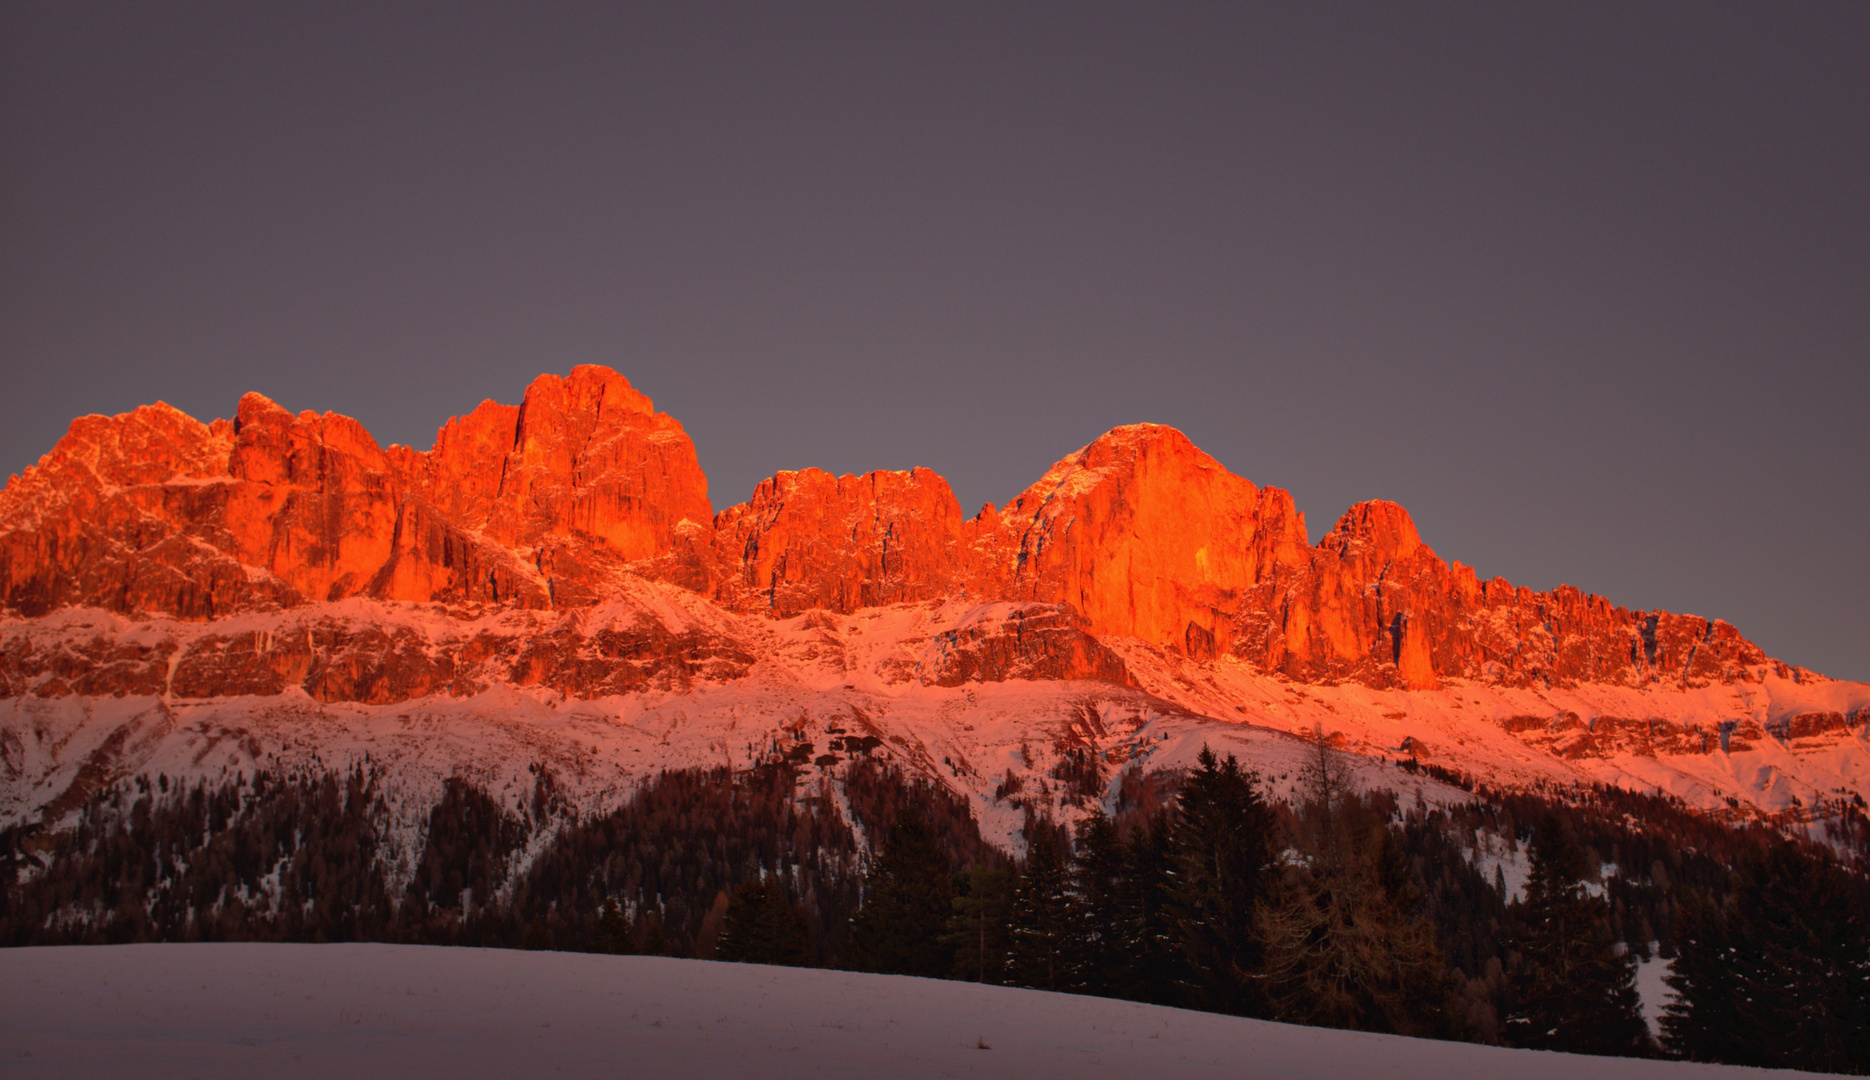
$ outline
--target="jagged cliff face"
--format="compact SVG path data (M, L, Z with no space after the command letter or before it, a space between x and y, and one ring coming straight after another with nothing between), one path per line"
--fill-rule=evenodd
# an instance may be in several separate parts
M381 448L355 420L333 414L290 413L257 393L241 398L234 420L203 424L162 403L115 417L82 417L52 452L0 492L0 595L10 610L32 617L68 605L211 619L244 610L354 597L539 608L595 602L610 570L675 554L685 522L704 530L713 515L693 447L680 426L608 368L579 367L569 377L541 376L518 408L489 403L443 427L431 452Z
M736 609L789 617L815 607L845 613L866 607L931 599L962 591L966 557L962 512L946 481L927 469L836 477L817 469L780 473L758 484L749 502L726 509L715 520L713 551L721 566L717 598Z
M813 469L775 474L742 503L713 515L693 446L681 427L610 369L588 366L534 381L517 408L489 402L442 428L431 451L380 447L354 419L287 411L256 393L242 398L233 420L203 424L161 403L115 417L82 417L51 453L0 492L0 596L13 614L32 618L69 605L197 620L355 597L441 603L463 616L498 608L572 610L601 602L632 577L674 582L732 610L781 617L947 598L1054 605L1075 634L1136 639L1201 661L1228 656L1295 679L1428 689L1450 676L1509 684L1643 681L1732 682L1791 673L1725 624L1677 614L1630 612L1568 587L1539 594L1443 561L1424 543L1402 507L1379 501L1353 506L1315 546L1288 493L1234 475L1172 428L1140 424L1116 429L1060 462L1004 508L965 519L946 481L926 469L838 477ZM1067 674L1111 670L1089 659Z

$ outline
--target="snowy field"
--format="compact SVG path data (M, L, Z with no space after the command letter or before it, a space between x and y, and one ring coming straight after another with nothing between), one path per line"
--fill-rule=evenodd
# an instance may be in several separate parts
M1608 1080L1768 1074L1764 1071L1570 1056L1303 1028L1101 999L898 977L655 958L372 945L197 944L0 950L0 1074L9 1077L685 1077L975 1077L1066 1078L1115 1077L1446 1078L1472 1076Z

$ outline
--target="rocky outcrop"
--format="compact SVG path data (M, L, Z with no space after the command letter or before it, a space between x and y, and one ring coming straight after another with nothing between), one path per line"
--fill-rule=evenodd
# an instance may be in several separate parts
M1423 542L1408 512L1394 503L1375 501L1354 505L1314 547L1288 494L1235 477L1171 428L1140 424L1115 430L1062 462L998 516L997 533L977 526L976 551L1014 554L1007 565L972 570L967 580L990 582L1006 596L1066 604L1086 616L1091 633L1131 636L1202 659L1223 653L1303 681L1349 680L1426 690L1448 675L1514 684L1676 680L1690 685L1793 674L1725 623L1666 613L1631 612L1567 586L1539 594L1498 579L1483 583L1461 563L1448 564Z
M238 630L193 632L189 624L127 626L108 622L49 629L18 626L0 636L0 697L52 698L149 696L179 702L242 696L274 697L296 689L317 701L384 705L435 695L470 697L496 686L544 687L570 698L587 699L651 690L679 690L698 680L718 682L745 676L755 659L749 646L730 633L693 622L670 622L644 607L616 604L561 613L520 612L498 619L467 622L432 617L411 619L407 610L332 610L329 604L246 619Z
M0 491L0 595L8 609L33 617L70 604L171 611L184 617L203 618L257 604L292 602L298 598L287 583L243 564L232 552L232 538L219 524L230 496L227 462L235 440L231 421L205 425L160 402L113 418L93 416L77 419L55 449Z
M333 600L362 593L394 550L402 483L386 454L356 420L334 414L291 413L260 395L249 393L240 400L234 427L235 439L227 463L226 499L213 519L209 542L285 583L298 597ZM186 530L199 521L185 517L170 524Z
M1501 719L1501 726L1532 748L1569 760L1623 756L1700 755L1749 749L1748 737L1757 740L1761 727L1751 720L1719 723L1679 722L1661 718L1636 719L1605 715L1586 719L1569 710L1550 717L1523 715Z
M1691 683L1755 679L1765 672L1790 673L1724 623L1664 613L1631 612L1569 587L1538 594L1497 579L1483 584L1467 567L1442 561L1422 540L1407 511L1393 503L1374 501L1354 505L1314 547L1288 493L1236 477L1170 427L1138 425L1116 429L1060 463L1003 511L967 522L963 582L979 596L1064 604L1081 613L1091 634L1131 636L1202 660L1227 654L1303 681L1349 680L1424 689L1451 675L1512 683L1673 679Z
M570 544L630 562L662 555L673 548L677 529L683 521L705 524L713 518L706 485L692 443L675 419L654 411L651 401L608 367L580 366L567 377L541 376L530 386L517 413L512 447L502 460L484 522L471 515L456 518L510 548L531 549Z
M1501 578L1481 583L1467 566L1445 563L1422 543L1407 513L1392 503L1364 503L1350 510L1315 548L1308 566L1240 614L1241 656L1300 679L1355 679L1375 684L1427 688L1449 675L1517 685L1568 685L1580 682L1638 683L1662 678L1692 684L1756 680L1766 673L1793 674L1723 622L1665 613L1632 612L1566 585L1545 593L1515 587Z
M957 686L970 682L998 682L1012 680L1092 680L1133 686L1133 682L1121 659L1086 631L1086 619L1063 605L1026 604L985 605L935 637L918 673L923 684Z

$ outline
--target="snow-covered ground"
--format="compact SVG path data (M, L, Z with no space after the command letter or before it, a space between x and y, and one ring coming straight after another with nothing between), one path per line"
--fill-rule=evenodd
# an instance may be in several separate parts
M1652 1034L1659 1038L1662 1034L1662 1020L1664 1011L1677 1000L1677 995L1665 980L1673 971L1674 960L1661 958L1656 943L1651 942L1648 958L1639 958L1636 976L1636 984L1644 1016Z
M900 977L652 958L376 945L193 944L0 950L0 1074L10 1077L469 1077L600 1076L713 1078L801 1077L1262 1077L1303 1078L1512 1076L1513 1080L1768 1075L1765 1071L1664 1062L1591 1058L1297 1027L1103 999Z

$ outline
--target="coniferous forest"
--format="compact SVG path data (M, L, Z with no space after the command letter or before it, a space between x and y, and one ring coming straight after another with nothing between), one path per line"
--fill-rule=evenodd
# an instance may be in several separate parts
M260 773L183 787L163 777L104 790L61 832L20 826L0 833L0 944L19 945L231 940L404 942L667 955L884 972L1117 997L1304 1024L1596 1054L1659 1056L1859 1074L1870 1072L1870 892L1857 819L1827 845L1715 820L1667 799L1619 790L1496 792L1458 777L1472 798L1455 806L1405 805L1389 792L1355 790L1334 751L1320 743L1291 802L1272 801L1253 772L1207 751L1185 775L1124 778L1115 814L1096 812L1070 829L1028 811L1020 858L983 842L964 801L876 760L852 759L837 778L782 758L749 772L665 771L608 814L578 817L539 768L528 798L503 802L462 779L445 784L414 844L393 835L380 781L368 765L340 773ZM1634 984L1639 959L1670 959L1675 999L1652 1038ZM1523 867L1523 881L1509 889L1506 865Z

